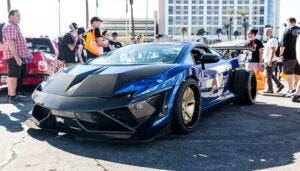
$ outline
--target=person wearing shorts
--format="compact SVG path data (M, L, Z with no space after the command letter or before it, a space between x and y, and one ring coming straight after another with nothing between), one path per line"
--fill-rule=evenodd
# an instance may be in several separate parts
M280 56L282 56L283 60L283 72L287 75L288 89L287 95L291 96L296 91L294 87L298 80L300 80L300 67L297 61L296 56L296 46L297 36L294 32L300 29L300 28L296 26L296 19L294 18L289 18L287 22L288 22L288 28L285 32L283 36L283 43L281 49Z
M9 13L9 22L4 26L2 31L3 35L3 58L6 62L8 67L8 78L7 82L8 90L8 101L9 103L13 102L17 102L20 101L20 96L17 95L17 88L18 80L21 81L25 73L25 64L28 59L29 59L30 55L26 45L26 41L23 36L18 25L20 22L20 12L17 10L11 10Z
M258 32L258 30L254 28L253 28L249 30L248 34L248 38L250 39L248 43L246 43L246 46L248 46L252 48L253 49L249 52L248 53L248 57L249 55L250 59L248 58L249 61L246 64L246 70L250 71L254 71L256 73L258 69L262 67L262 59L263 49L264 47L262 42L256 38L256 36Z

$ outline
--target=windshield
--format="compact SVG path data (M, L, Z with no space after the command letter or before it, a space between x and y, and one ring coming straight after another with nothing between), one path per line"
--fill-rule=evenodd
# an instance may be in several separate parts
M89 64L96 65L117 65L140 64L170 64L175 63L178 56L184 45L180 44L138 44L136 45L130 45L116 50L106 55L104 55L90 62L89 63Z

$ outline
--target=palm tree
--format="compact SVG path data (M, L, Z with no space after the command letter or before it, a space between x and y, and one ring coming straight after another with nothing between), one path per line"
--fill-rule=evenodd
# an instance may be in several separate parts
M227 24L223 24L225 25L223 26L226 31L226 34L229 41L229 26L231 25Z
M239 37L239 32L237 30L236 31L235 30L233 34L235 37L235 41L237 38L238 35Z
M134 20L133 13L133 0L130 0L131 14L131 25L132 29L131 27L132 33L131 32L132 35L132 39L134 42L135 32Z
M219 39L220 34L223 34L223 30L221 28L217 28L216 33L218 36L218 42L220 42L220 37Z
M184 38L184 36L187 31L187 28L186 27L182 27L181 29L180 27L180 31L183 36L183 40Z
M195 35L199 36L203 36L206 32L204 28L201 28L197 30L197 34Z
M7 0L7 6L8 14L10 12L11 8L11 1L9 0Z
M233 20L234 10L233 9L229 9L227 12L230 17L229 20L229 39L231 42L232 28Z
M86 0L86 29L88 29L89 25L89 11L88 0Z
M242 16L242 21L243 19L242 24L242 25L244 29L244 37L246 41L247 39L247 32L249 25L247 21L246 20L246 16L250 15L249 14L249 11L243 10L244 11L239 11L238 14Z

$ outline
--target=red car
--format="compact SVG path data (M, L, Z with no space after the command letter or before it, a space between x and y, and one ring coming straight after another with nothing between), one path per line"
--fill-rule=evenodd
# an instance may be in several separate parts
M32 86L37 85L39 84L57 71L62 69L64 65L63 62L57 59L58 53L57 44L55 41L51 40L48 38L26 38L27 46L30 51L31 51L32 55L33 58L31 62L26 65L26 73L23 80L23 84L28 86ZM3 61L3 48L2 50L0 46L0 88L6 87L7 75L7 65L5 61L4 59Z

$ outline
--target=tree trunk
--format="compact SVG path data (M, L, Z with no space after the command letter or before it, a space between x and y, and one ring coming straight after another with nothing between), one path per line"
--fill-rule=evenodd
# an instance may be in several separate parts
M131 27L132 33L131 32L132 35L132 39L134 42L135 32L134 20L133 13L133 0L130 0L131 12L131 25L132 29Z
M89 7L88 0L86 0L86 29L88 29L89 25Z
M9 0L7 0L7 6L8 14L10 12L11 8L11 1Z

